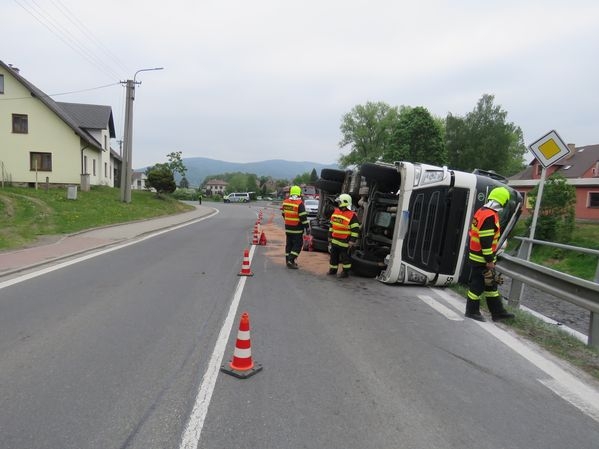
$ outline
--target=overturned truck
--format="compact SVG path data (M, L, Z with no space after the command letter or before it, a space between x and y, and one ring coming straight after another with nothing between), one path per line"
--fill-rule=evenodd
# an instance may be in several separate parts
M500 214L502 234L499 245L503 244L519 217L522 205L522 195L507 185L507 179L494 173L480 170L468 173L430 165L400 161L393 164L383 163L366 163L354 170L323 169L316 186L320 191L320 204L317 216L311 223L314 250L327 251L329 219L335 207L334 200L342 192L352 196L355 210L361 222L359 242L351 249L352 271L355 275L374 278L389 284L447 285L467 281L469 273L467 264L470 226L473 213L485 203L488 194L495 186L505 186L510 192L510 199Z

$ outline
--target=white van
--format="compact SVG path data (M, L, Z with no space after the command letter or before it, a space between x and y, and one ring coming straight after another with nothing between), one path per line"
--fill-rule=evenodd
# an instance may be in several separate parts
M235 202L239 202L246 203L250 201L250 196L248 192L242 193L234 192L224 196L223 199L225 203Z

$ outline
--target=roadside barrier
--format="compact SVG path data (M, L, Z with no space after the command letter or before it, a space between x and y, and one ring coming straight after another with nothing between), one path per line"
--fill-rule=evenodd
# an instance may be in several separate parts
M253 276L253 274L251 271L249 257L249 251L250 250L246 249L244 251L244 255L242 264L242 268L240 272L239 271L238 276Z
M238 334L234 351L233 358L229 363L229 368L222 364L221 371L238 378L243 379L250 377L263 369L260 364L254 364L251 354L250 325L249 314L245 311L241 316Z

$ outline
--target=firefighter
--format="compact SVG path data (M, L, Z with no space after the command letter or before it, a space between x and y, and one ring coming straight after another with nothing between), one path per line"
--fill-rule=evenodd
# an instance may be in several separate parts
M485 204L475 212L469 232L470 236L469 259L471 270L469 288L467 295L467 300L465 316L478 321L486 321L480 311L480 297L484 294L493 321L514 318L514 315L505 311L497 286L497 278L495 272L495 265L499 239L501 234L499 214L509 199L510 194L506 187L495 187L490 193Z
M355 243L358 237L360 224L356 214L351 210L352 204L352 199L350 195L346 194L342 194L335 200L338 204L330 218L330 224L328 240L329 244L330 261L328 275L337 275L339 263L342 263L342 270L338 277L344 278L348 278L351 267L351 260L349 254L349 250Z
M302 192L300 186L292 186L289 193L289 197L284 200L281 207L282 213L284 219L286 236L286 245L285 252L287 268L294 269L299 269L296 260L302 250L303 242L303 234L309 235L309 224L306 211L301 196Z

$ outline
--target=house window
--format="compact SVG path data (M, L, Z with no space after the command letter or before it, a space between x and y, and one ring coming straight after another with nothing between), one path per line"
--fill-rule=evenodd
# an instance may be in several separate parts
M0 94L4 94L4 75L0 74Z
M588 207L591 208L599 208L599 192L589 192L588 203Z
M12 132L15 133L28 134L28 116L21 114L12 114Z
M93 176L96 176L96 159L94 159L96 158L92 159L92 164Z
M52 157L51 153L46 153L30 152L30 171L52 171Z
M104 163L104 176L105 178L108 177L108 167L107 163Z

